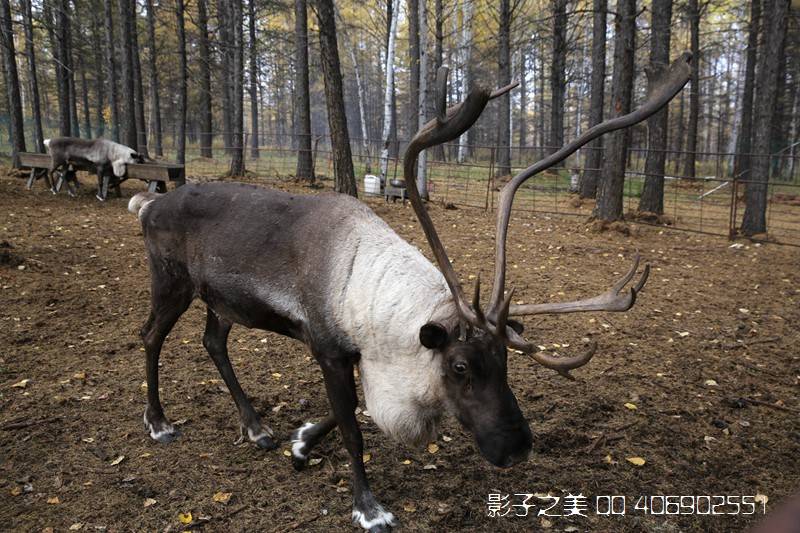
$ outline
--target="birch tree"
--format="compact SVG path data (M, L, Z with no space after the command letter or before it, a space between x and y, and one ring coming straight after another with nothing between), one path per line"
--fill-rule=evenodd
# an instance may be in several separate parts
M399 0L390 0L392 7L392 14L388 39L385 73L385 84L383 114L383 126L382 137L384 144L381 154L380 167L380 171L381 177L385 180L387 176L389 154L389 150L391 142L393 100L395 89L394 66L396 42L396 34L399 10Z

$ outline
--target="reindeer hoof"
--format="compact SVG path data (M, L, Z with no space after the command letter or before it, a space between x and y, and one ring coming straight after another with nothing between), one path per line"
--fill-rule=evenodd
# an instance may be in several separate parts
M164 430L157 432L150 431L150 436L158 442L163 444L167 444L172 442L178 438L180 434L180 430L174 429L168 430Z
M261 449L269 451L274 449L278 447L278 444L274 441L268 436L263 436L255 441L255 444Z
M166 444L176 440L181 432L171 424L163 415L152 415L148 416L150 409L146 408L143 417L144 427L152 439L158 442Z
M308 457L299 457L293 454L291 458L293 467L297 472L301 472L307 467L308 463Z
M304 437L304 433L314 425L310 423L306 423L292 433L291 438L292 448L291 452L292 456L292 464L296 471L300 471L304 470L308 463L308 455L310 451L310 447L306 449L306 443Z
M354 508L352 513L353 523L360 526L370 533L389 533L396 524L396 520L392 513L387 511L379 504L374 499L370 494L369 499L371 502L369 506L362 510Z

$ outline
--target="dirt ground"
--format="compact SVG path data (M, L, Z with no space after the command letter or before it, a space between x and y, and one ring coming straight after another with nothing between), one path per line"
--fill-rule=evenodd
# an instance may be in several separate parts
M534 453L527 463L498 471L480 458L470 437L451 419L443 427L436 452L409 449L386 439L362 413L369 472L375 494L399 519L401 531L741 531L754 524L767 496L767 512L800 488L800 249L743 242L734 248L724 239L650 227L634 227L631 236L612 231L597 234L580 219L521 214L511 222L509 276L520 302L581 298L603 289L626 270L636 248L654 267L635 309L623 314L602 313L525 319L526 336L553 351L575 353L586 335L599 341L599 354L570 382L521 355L511 355L509 381L534 432ZM234 404L201 343L205 308L197 301L169 336L162 355L162 397L168 417L180 423L183 435L169 446L153 443L143 430L144 358L138 332L148 312L149 278L139 222L124 208L137 183L123 188L125 198L96 202L89 178L79 198L52 195L39 184L29 193L20 178L2 177L0 187L0 529L24 531L67 530L352 531L348 458L336 431L312 453L321 462L298 474L291 468L287 440L292 429L328 413L320 373L304 347L295 341L235 326L230 338L231 358L245 391L283 442L278 450L265 452L248 443L235 446L239 425ZM480 272L490 280L494 217L480 210L431 207L432 216L463 280ZM640 496L759 496L756 515L745 516L726 503L719 515L654 515L634 507ZM548 517L514 506L506 516L488 517L490 492L521 502L514 494L550 494L563 499L548 514L565 513L563 496L583 494L589 506L586 517ZM410 207L367 201L404 238L428 251ZM626 514L608 517L597 514L597 496L626 495ZM627 460L643 458L641 467Z

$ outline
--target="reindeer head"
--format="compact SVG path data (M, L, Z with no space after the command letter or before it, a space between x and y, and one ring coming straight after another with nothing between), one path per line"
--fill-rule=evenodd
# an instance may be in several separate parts
M419 330L420 342L426 347L440 352L447 400L456 417L466 429L475 435L481 453L492 464L503 467L510 466L526 458L532 446L532 435L507 381L507 349L511 348L571 379L569 371L587 364L596 351L594 342L584 354L570 357L554 357L536 350L535 345L522 338L522 325L509 317L538 314L589 311L626 311L632 307L649 274L647 264L639 281L627 291L622 290L635 276L639 262L638 253L629 272L604 293L588 299L562 303L511 305L513 290L505 291L505 243L514 195L523 182L542 171L562 161L583 145L608 132L627 127L644 120L668 103L688 82L690 54L684 53L670 68L643 105L629 114L608 120L591 128L577 139L519 173L502 190L497 214L495 272L490 301L485 311L480 306L480 277L476 282L472 303L467 301L455 272L416 187L415 178L418 155L425 149L457 138L474 124L490 100L503 95L515 87L515 83L492 92L479 88L472 90L463 102L446 109L447 67L440 68L437 80L437 117L423 126L411 140L404 156L404 175L410 200L440 269L452 294L460 321L458 328L450 330L438 323L427 323Z

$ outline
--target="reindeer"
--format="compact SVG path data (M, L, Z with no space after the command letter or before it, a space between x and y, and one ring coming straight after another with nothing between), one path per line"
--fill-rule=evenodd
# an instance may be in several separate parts
M487 309L480 306L480 279L476 282L472 304L468 301L416 187L408 186L409 198L433 252L438 269L360 201L346 195L297 195L244 184L216 183L188 185L164 195L140 192L130 200L129 208L141 221L151 272L151 312L141 332L146 349L147 399L143 425L155 441L172 442L179 433L166 417L159 399L158 362L164 339L195 297L207 303L207 315L203 344L219 370L239 410L241 435L267 451L277 446L272 430L262 422L239 384L227 354L227 339L233 323L271 331L305 342L321 368L331 408L330 414L320 422L304 424L291 435L293 466L302 470L314 446L337 425L351 459L353 482L353 521L369 531L388 531L396 521L370 491L363 461L363 439L355 413L358 401L353 368L359 368L366 405L375 424L388 435L407 444L429 443L444 412L451 412L475 438L480 452L493 466L509 467L526 459L532 447L532 433L507 382L507 347L523 352L542 365L570 378L570 371L588 363L597 349L594 342L584 354L560 358L543 353L521 336L523 327L513 316L588 311L626 311L632 307L650 272L647 265L637 283L625 291L638 270L638 254L628 273L604 293L582 301L528 305L511 305L512 290L505 292L505 241L515 191L525 180L559 162L598 135L642 121L670 101L690 78L686 55L675 62L659 87L638 110L591 128L578 139L517 175L503 190L498 211L494 286ZM473 125L489 101L511 90L516 84L491 92L476 87L463 102L445 110L447 69L438 71L438 115L414 136L404 156L404 178L413 185L420 151L456 138Z
M119 178L123 177L126 172L126 165L133 163L144 163L145 159L141 154L129 147L106 139L95 139L91 140L71 137L59 137L43 141L52 159L50 174L52 180L53 173L71 164L85 164L95 166L98 179L98 192L102 186L102 177L110 171Z

